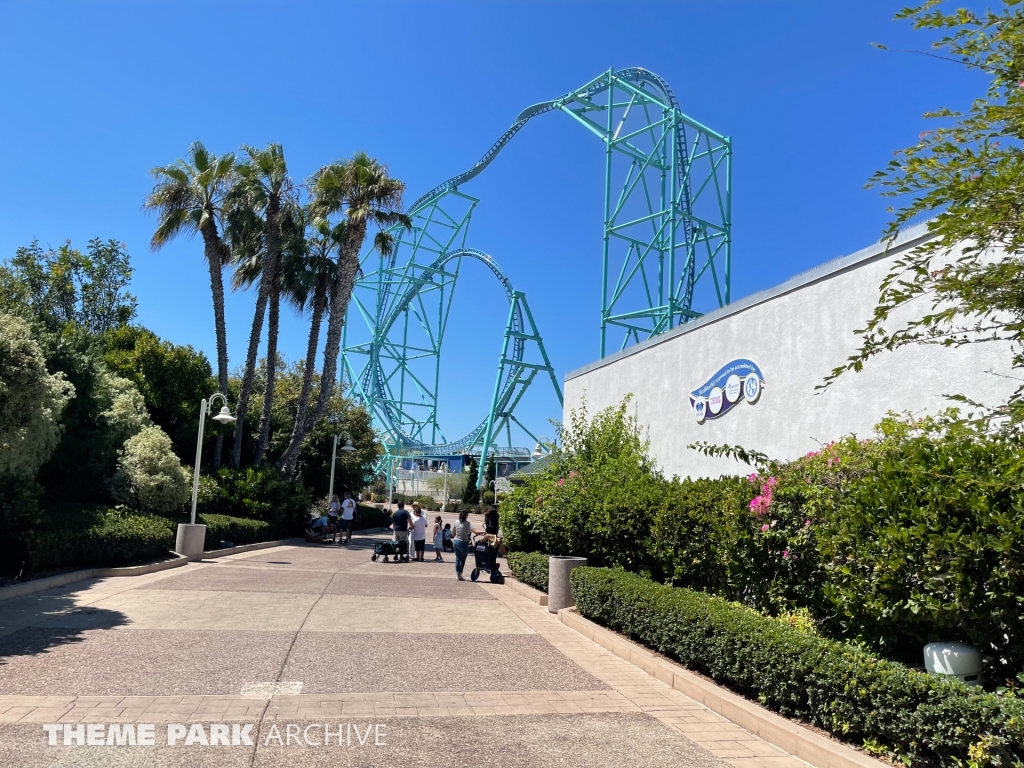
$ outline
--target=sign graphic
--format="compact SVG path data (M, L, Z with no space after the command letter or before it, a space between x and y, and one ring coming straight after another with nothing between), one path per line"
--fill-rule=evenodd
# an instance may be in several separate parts
M742 399L751 404L756 403L765 385L763 374L755 363L746 359L737 359L727 364L699 388L690 393L689 402L698 423L720 417L726 413Z

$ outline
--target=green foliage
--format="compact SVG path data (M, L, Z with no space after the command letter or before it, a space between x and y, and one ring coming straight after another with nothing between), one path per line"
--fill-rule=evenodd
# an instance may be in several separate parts
M468 472L466 473L466 482L465 489L461 498L462 502L466 504L476 504L480 501L478 485L479 476L478 474L479 470L478 461L474 458L470 457L468 461Z
M300 483L285 478L273 468L250 468L240 470L223 468L217 473L216 483L204 482L198 499L197 510L202 514L217 514L263 521L269 523L272 536L281 537L299 534L304 527L312 500L312 493Z
M624 571L585 567L572 570L571 582L577 609L585 616L622 633L761 702L765 706L788 717L804 720L847 741L866 744L910 766L925 765L960 768L973 758L976 765L1024 766L1024 700L997 696L960 683L913 671L899 664L876 658L860 649L808 633L787 620L769 618L753 610L702 593L657 584ZM985 760L976 761L983 750Z
M390 515L384 511L375 507L361 504L357 504L353 527L354 530L363 530L386 527L390 521Z
M1010 678L1024 667L1024 468L1019 441L1004 434L931 417L909 425L890 418L881 425L881 439L870 452L868 470L837 497L833 513L822 517L819 544L827 575L825 591L840 618L843 634L861 639L890 654L916 655L924 642L954 638L970 642L982 651L989 675Z
M329 403L324 416L308 434L303 444L296 470L296 478L301 484L326 494L329 486L331 457L334 435L347 432L352 439L355 450L350 453L339 450L335 468L335 492L339 494L346 492L358 493L372 478L372 469L377 460L380 448L368 412L336 390ZM291 365L280 359L276 372L275 394L272 412L270 437L264 462L274 464L285 450L291 437L302 384L303 363ZM243 464L253 456L266 383L265 361L260 361L254 380L254 387L244 434L245 445L242 452ZM314 374L313 394L319 387L319 376Z
M510 549L521 551L543 551L551 554L584 556L597 565L621 565L632 570L645 571L651 566L648 542L653 511L658 503L663 480L647 453L647 442L635 417L627 414L628 400L619 405L606 409L589 421L585 406L572 412L569 427L560 431L562 450L554 455L550 465L507 495L501 505L501 526Z
M69 324L97 334L126 324L136 315L136 299L125 290L131 279L132 269L125 245L114 240L103 241L95 238L90 240L85 253L71 247L70 239L57 249L43 250L37 241L17 249L15 256L0 268L0 311L17 314L42 324L53 332Z
M226 541L236 545L272 540L274 537L271 525L265 521L232 517L225 515L207 513L197 517L197 523L207 525L204 547L207 551L221 547L221 542Z
M927 214L931 239L895 261L882 286L878 305L863 331L861 348L829 377L830 382L847 370L861 370L866 361L876 354L910 344L925 343L953 346L1002 340L1013 343L1013 367L1024 367L1024 259L1024 220L1019 216L1021 172L1024 162L1021 126L1024 122L1024 26L1018 0L1004 0L983 13L959 8L942 11L938 0L931 0L917 7L904 9L896 17L910 20L914 28L932 31L940 36L927 55L956 62L987 76L987 90L962 112L944 108L926 114L937 126L920 134L917 144L901 151L870 181L884 188L884 195L902 200L887 233L891 237L915 218ZM1024 421L1024 386L1008 400L1013 421ZM907 321L892 314L918 298L928 309ZM997 407L985 415L1002 419L1006 412Z
M58 505L50 511L48 524L32 531L28 539L32 570L71 569L93 566L118 566L164 557L174 548L174 526L165 518L94 506Z
M521 582L546 592L548 591L549 556L542 553L511 552L507 553L507 562L515 577Z
M116 501L150 512L165 513L179 510L190 497L189 476L174 453L170 439L158 426L148 426L126 441L118 459L118 468L111 481L111 492Z
M31 336L28 324L14 316L3 313L0 317L0 478L14 475L32 477L50 457L57 446L60 430L60 415L75 391L61 376L48 373L41 348Z
M200 402L217 389L209 361L204 354L196 351L190 346L181 346L162 340L149 330L134 326L126 326L107 332L103 338L103 359L109 369L118 376L131 380L142 394L150 419L171 438L175 452L183 462L194 463ZM206 436L208 443L215 439L215 430L209 430Z

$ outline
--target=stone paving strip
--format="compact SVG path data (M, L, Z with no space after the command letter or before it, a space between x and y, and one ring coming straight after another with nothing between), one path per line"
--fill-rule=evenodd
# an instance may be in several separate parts
M526 624L585 670L623 696L640 709L737 768L807 768L807 763L779 749L693 700L562 624L555 615L512 590L499 586L485 585L487 589Z

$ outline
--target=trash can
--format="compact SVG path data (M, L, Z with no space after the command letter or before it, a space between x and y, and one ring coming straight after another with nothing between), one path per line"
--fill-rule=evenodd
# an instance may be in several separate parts
M570 582L570 574L573 569L587 564L587 558L568 556L551 556L549 560L548 589L548 611L555 613L560 609L574 606L575 602L572 594Z
M180 554L190 557L201 557L204 551L205 538L206 532L206 525L202 524L179 524L177 528L175 551Z
M980 653L973 647L964 643L956 642L931 643L924 646L924 661L927 672L931 674L955 676L968 685L975 686L980 685L981 681L982 664Z

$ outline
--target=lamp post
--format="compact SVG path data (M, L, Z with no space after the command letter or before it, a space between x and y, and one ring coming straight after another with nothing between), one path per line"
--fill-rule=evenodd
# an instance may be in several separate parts
M216 421L223 424L236 422L236 417L231 414L225 395L219 392L201 401L197 449L194 470L190 520L189 524L179 524L176 539L176 551L187 556L201 555L204 547L206 525L196 525L197 500L200 472L201 457L206 416L211 414L214 402L219 398L223 404L219 412L211 418Z
M335 473L335 463L339 439L343 434L346 439L345 443L340 450L350 454L356 450L353 445L350 434L344 431L334 435L333 442L331 467L329 488L328 503L333 499L333 493Z
M446 508L448 500L448 461L443 461L440 465L444 475L443 499L441 509L442 512L446 511Z

